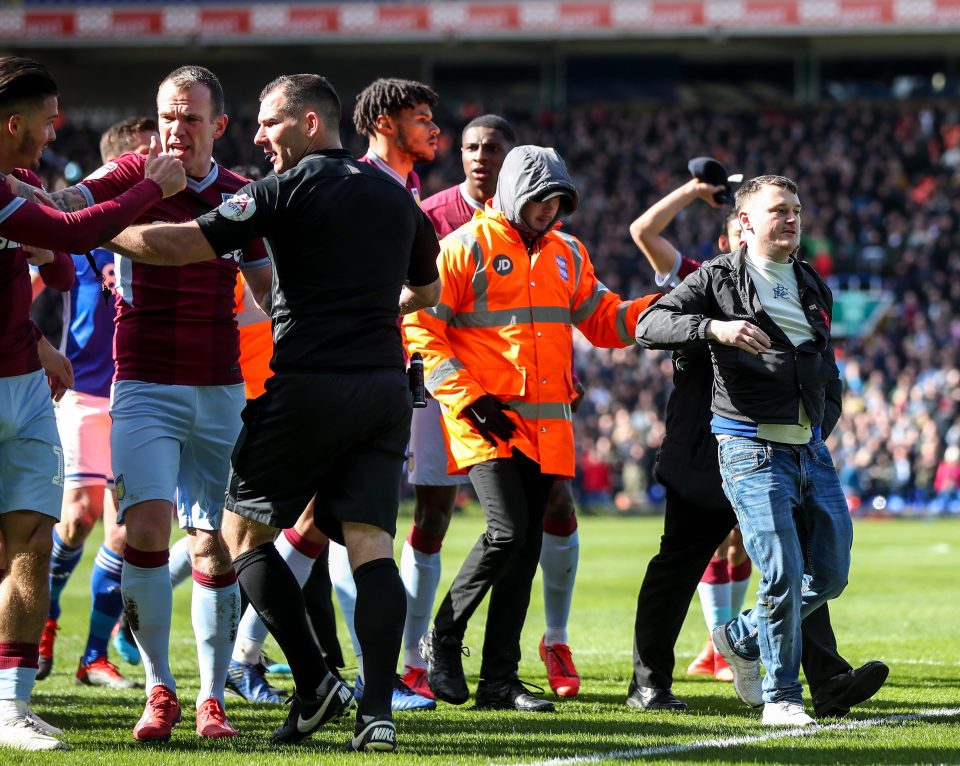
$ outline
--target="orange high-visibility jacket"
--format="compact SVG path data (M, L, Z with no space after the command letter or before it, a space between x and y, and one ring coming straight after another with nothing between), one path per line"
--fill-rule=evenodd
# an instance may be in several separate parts
M482 213L443 240L438 265L443 288L438 306L406 316L403 323L408 352L423 354L427 390L444 406L444 423L449 437L450 473L462 473L470 466L500 457L510 457L514 448L540 464L542 472L572 478L575 466L571 403L575 396L571 378L573 324L594 344L603 347L623 347L633 344L637 316L660 296L656 294L625 302L598 281L585 246L575 237L554 229L540 238L530 254L517 231L489 203ZM486 392L508 405L507 415L518 427L509 442L491 446L462 414L464 409Z
M235 289L235 314L238 326L240 352L239 361L245 385L245 395L248 400L256 398L264 393L266 380L273 374L269 366L273 353L273 341L270 317L266 316L259 308L241 273L237 277Z

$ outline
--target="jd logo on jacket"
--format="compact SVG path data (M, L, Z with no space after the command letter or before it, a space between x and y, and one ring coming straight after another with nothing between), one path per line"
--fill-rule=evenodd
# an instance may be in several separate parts
M494 257L493 264L494 269L498 275L505 276L512 272L513 268L513 264L510 258L502 253Z

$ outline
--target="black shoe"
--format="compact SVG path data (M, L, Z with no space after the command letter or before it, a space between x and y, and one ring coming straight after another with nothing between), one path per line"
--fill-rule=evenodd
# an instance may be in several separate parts
M397 748L396 729L392 719L389 715L371 717L366 721L363 716L358 717L353 737L347 744L347 751L374 752L392 752Z
M668 689L638 686L631 680L628 697L626 699L626 705L631 708L647 710L659 710L682 711L688 710L688 705L679 699Z
M530 691L529 686L536 690L537 694L544 695L545 689L531 684L526 684L517 678L481 680L477 687L475 709L480 710L515 710L525 712L555 712L555 707L551 701L540 698Z
M273 743L290 744L297 743L305 739L325 723L346 713L354 703L354 697L349 688L329 673L317 689L315 700L305 700L294 694L291 698L291 708L284 725L276 729L271 737Z
M470 696L462 664L462 656L470 656L469 649L463 646L461 641L453 637L439 637L433 628L420 639L419 650L427 665L427 681L436 698L455 705L464 704Z
M850 708L870 698L883 686L890 669L881 661L871 661L856 669L852 669L832 677L821 683L815 691L811 690L815 717L845 717L849 712Z

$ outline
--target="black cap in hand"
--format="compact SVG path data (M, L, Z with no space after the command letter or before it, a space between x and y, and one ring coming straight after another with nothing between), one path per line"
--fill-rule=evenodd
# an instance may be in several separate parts
M711 157L702 156L691 159L688 163L688 169L692 176L697 179L715 186L723 185L724 189L714 194L714 199L718 204L725 205L732 201L732 191L726 168L717 160Z

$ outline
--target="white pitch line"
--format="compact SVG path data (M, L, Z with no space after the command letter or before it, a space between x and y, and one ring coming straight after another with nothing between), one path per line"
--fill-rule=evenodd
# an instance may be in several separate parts
M737 746L755 744L783 738L798 738L810 736L825 731L845 731L932 718L960 717L960 708L942 708L928 710L912 714L902 714L840 723L823 726L818 725L779 730L757 735L705 740L697 740L692 742L616 751L600 754L577 756L519 763L513 766L565 766L575 764L596 763L614 760L633 760L651 756L669 755L708 749L724 749Z

